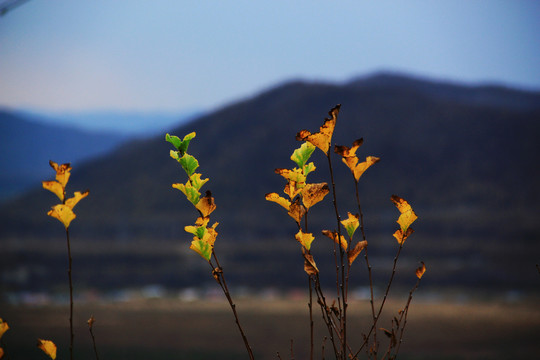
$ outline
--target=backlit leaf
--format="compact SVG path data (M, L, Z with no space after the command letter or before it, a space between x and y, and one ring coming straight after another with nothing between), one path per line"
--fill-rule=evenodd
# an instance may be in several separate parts
M289 180L285 186L284 191L284 193L288 195L291 200L302 191L302 189L297 187L297 183L291 180Z
M355 247L348 252L348 259L349 265L351 265L361 252L367 245L367 241L361 241L357 243Z
M372 165L380 161L380 158L373 156L368 156L365 161L355 166L353 172L355 178L357 182L359 179L366 170Z
M9 327L7 322L4 322L2 318L0 318L0 339L6 331L9 330Z
M186 153L178 160L182 167L186 172L189 178L190 177L191 177L199 166L198 160L194 157L193 156Z
M327 183L318 183L314 184L306 184L302 191L302 199L303 203L307 210L317 203L323 200L325 196L329 193L329 189Z
M217 207L214 202L214 198L211 196L211 192L207 190L205 197L201 198L197 204L196 203L196 208L200 211L203 217L206 217L210 215L216 208Z
M334 129L336 124L337 118L338 112L339 114L340 105L338 105L333 108L329 111L330 118L326 118L324 124L320 128L319 132L313 134L307 130L302 130L296 135L296 139L300 141L307 141L320 149L326 154L328 153Z
M70 176L70 172L72 168L71 169L70 163L66 163L60 165L52 161L49 161L50 166L56 171L56 180L65 188Z
M403 229L398 229L393 235L396 239L397 241L400 245L404 243L405 241L414 231L410 226L405 233L401 230Z
M409 227L417 218L416 214L414 212L408 202L396 195L392 195L391 200L397 207L401 214L397 221L401 228L402 232L406 234Z
M304 175L306 176L310 173L316 169L316 167L313 162L311 162L303 166L302 170Z
M201 179L202 174L198 173L194 173L189 179L191 183L195 189L200 190L203 185L207 182L210 180L208 178L204 179Z
M334 148L335 153L336 153L344 158L352 158L356 157L356 152L359 147L363 144L363 139L361 138L356 140L355 140L350 148L346 146L342 146L336 145Z
M4 351L0 346L0 359L2 359L4 355Z
M291 204L289 208L288 215L292 217L296 222L298 224L300 224L302 219L306 212L306 210L304 206L300 203L300 199L296 197L296 200L292 203Z
M57 181L53 180L51 181L43 181L42 184L43 188L52 192L57 195L58 198L62 201L64 201L65 194L64 193L64 187Z
M343 249L347 251L348 245L347 241L343 235L342 234L339 243L338 240L338 233L327 230L322 230L322 234L323 234L333 240L336 244L340 244Z
M208 261L210 260L212 253L212 248L213 248L209 243L202 240L196 239L198 240L193 240L190 246L190 249L194 250L196 252L201 256Z
M183 193L184 193L187 199L195 206L197 205L200 199L201 194L200 193L196 188L192 186L190 182L189 181L185 184L179 184L181 183L172 184L172 187L178 189Z
M52 359L55 360L56 358L57 348L55 344L51 341L50 340L46 340L38 339L38 345L37 343L38 348L39 348Z
M296 240L307 250L309 251L312 243L314 239L314 236L310 233L303 233L300 229L299 231L295 236Z
M305 261L304 262L304 268L305 272L309 275L316 275L319 271L314 260L312 255L308 254L304 254Z
M292 170L279 168L274 170L279 175L283 176L285 179L296 182L299 188L304 186L306 180L306 176L304 174L301 169L295 168Z
M296 149L291 156L291 160L292 160L297 164L298 168L303 168L307 161L315 150L315 146L308 142L306 142L302 144L300 148Z
M352 239L354 233L359 226L359 215L352 215L349 211L348 213L348 218L345 220L341 221L341 222L345 228L348 234L350 239Z
M265 199L269 201L275 202L284 207L288 212L292 203L288 200L280 196L276 193L269 193L265 195Z
M170 142L179 152L182 157L187 151L190 141L196 136L196 132L192 132L184 136L183 140L181 140L176 136L171 136L168 134L166 134L166 141Z
M421 279L426 270L426 268L424 263L422 260L421 265L421 266L417 268L415 273L419 280L420 279Z
M48 215L57 219L63 223L66 229L68 228L72 220L76 218L76 215L75 215L70 207L66 205L61 204L57 204L59 205L56 205L47 213Z
M65 205L72 209L74 208L74 207L79 201L89 195L89 190L84 191L86 192L75 192L73 197L66 200Z
M206 226L185 226L184 230L189 233L190 233L194 235L194 239L203 239L207 231Z

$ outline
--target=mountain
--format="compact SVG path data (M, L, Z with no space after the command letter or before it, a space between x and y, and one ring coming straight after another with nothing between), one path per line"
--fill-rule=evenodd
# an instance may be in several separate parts
M386 278L396 247L392 234L396 229L397 211L388 198L395 193L410 202L420 218L414 225L415 233L407 243L400 264L407 269L415 269L418 260L425 260L429 270L424 286L481 288L503 290L537 288L538 275L535 267L540 255L539 195L536 188L540 180L538 136L540 132L540 92L529 92L491 85L478 87L453 84L391 74L380 74L342 84L293 81L275 87L206 115L171 132L179 137L196 130L189 150L200 162L200 172L211 180L202 188L211 190L218 207L211 217L220 223L216 246L233 282L250 285L265 283L280 286L304 283L298 245L293 238L295 226L282 208L264 200L265 193L282 191L285 182L273 169L294 166L289 156L299 145L294 136L301 128L316 132L332 106L342 103L333 143L350 146L355 139L362 137L365 142L358 152L360 157L374 155L382 159L361 178L361 195L371 258L382 279ZM96 283L111 287L160 282L169 286L199 285L207 268L197 255L188 250L190 237L183 229L197 218L194 209L171 184L186 181L184 172L169 155L170 146L162 135L154 138L129 141L108 156L80 165L72 161L73 170L68 192L90 188L90 196L77 205L77 217L70 230L79 251L80 281L88 286ZM57 260L62 258L61 226L44 214L55 201L54 196L40 188L0 209L0 240L5 248L17 255L6 266L16 267L16 259L40 259L46 253ZM310 230L316 234L315 251L332 249L329 241L319 235L321 229L336 227L331 199L327 198L310 212ZM354 191L349 172L337 157L333 157L340 213L355 212ZM318 152L313 155L317 168L310 181L328 181L327 160ZM44 275L36 269L28 271L27 282L63 276L58 273ZM317 264L331 266L333 259L316 254Z
M38 121L38 117L34 116L34 121L11 111L0 109L0 151L3 155L0 159L0 165L3 170L0 176L0 202L11 198L29 189L39 186L41 180L50 174L51 169L48 162L51 158L63 162L81 162L93 157L102 155L110 151L128 138L124 135L111 132L85 131L73 127L48 125Z

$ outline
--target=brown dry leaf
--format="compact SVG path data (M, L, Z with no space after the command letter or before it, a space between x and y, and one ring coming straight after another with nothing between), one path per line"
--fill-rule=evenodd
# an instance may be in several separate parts
M400 226L403 233L406 233L409 227L417 218L417 217L412 208L408 203L408 202L396 195L392 195L391 200L397 207L401 214L397 221Z
M56 180L65 188L70 176L71 167L69 163L62 164L60 165L52 161L49 161L50 166L56 171Z
M74 193L74 197L70 198L66 200L65 205L73 209L74 207L79 201L89 195L89 190L86 190L86 191L82 193L77 191L77 192Z
M409 227L405 233L400 229L397 230L393 235L396 239L397 241L400 245L404 243L405 241L414 231L413 229Z
M203 217L206 217L210 215L216 208L217 207L214 202L214 198L212 196L210 191L207 191L205 197L201 198L195 207L200 211Z
M309 275L316 275L319 271L316 265L312 255L308 254L304 254L305 261L304 264L304 268L305 272Z
M43 188L52 192L61 200L59 201L64 201L65 194L64 193L64 187L57 181L54 180L50 181L43 181L42 184Z
M338 233L327 230L322 230L322 234L323 234L333 240L336 244L340 243L341 247L345 250L347 250L348 246L348 244L344 236L342 234L341 237L340 242L338 242Z
M299 225L301 222L302 217L305 215L306 211L305 207L300 203L300 199L296 197L296 199L290 206L288 213Z
M368 156L365 161L355 166L353 172L356 181L360 180L359 179L366 170L372 165L380 161L380 158L373 156Z
M292 203L288 200L280 196L276 193L269 193L265 195L265 199L268 201L270 201L275 202L283 207L288 211L289 211L291 204Z
M417 268L415 273L419 280L420 279L421 279L426 270L426 268L424 263L422 260L421 265L421 266Z
M295 235L296 240L307 250L309 251L312 243L314 239L314 236L310 233L303 233L302 230L298 230L300 231Z
M57 347L56 346L52 341L48 340L46 340L38 339L38 345L37 343L38 348L39 348L52 359L55 360L56 358Z
M363 144L363 138L361 138L354 141L351 148L350 148L346 146L340 146L336 145L334 148L335 153L345 158L352 158L356 157L356 152L359 147Z
M330 118L326 118L324 123L320 128L319 132L313 134L307 130L301 130L296 136L296 140L301 141L307 141L314 145L320 149L327 155L330 146L331 140L336 123L337 119L337 115L339 114L340 105L339 104L332 108L329 112Z
M317 183L315 184L306 184L302 191L302 199L303 203L307 210L314 205L319 202L323 200L325 196L329 193L329 188L327 183Z
M351 265L361 252L367 245L368 244L367 241L359 241L354 248L348 252L348 259L349 265Z
M71 221L76 218L76 215L75 215L70 207L66 205L60 204L53 206L52 209L46 214L57 219L63 223L66 229L69 227Z

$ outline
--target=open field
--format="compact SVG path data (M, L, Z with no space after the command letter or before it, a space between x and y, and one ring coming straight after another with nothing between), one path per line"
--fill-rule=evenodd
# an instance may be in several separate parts
M96 318L94 329L101 359L243 359L247 358L227 303L218 301L183 302L176 300L165 299L115 303L92 303L75 305L75 346L78 359L94 359L86 320L92 315ZM540 331L540 309L537 303L472 302L464 304L445 302L437 303L413 300L404 340L400 353L400 359L514 359L537 358L540 353L538 338ZM236 302L240 317L258 360L277 359L278 350L283 359L290 359L291 338L296 359L306 359L309 345L309 330L306 300L283 300L240 299ZM10 359L43 359L44 355L35 346L37 338L51 339L59 345L59 359L68 359L68 308L63 306L30 307L1 305L0 316L9 322L11 328L2 339ZM349 305L349 334L359 342L370 318L368 301L356 301ZM319 327L316 333L316 358L321 358L321 341L326 333ZM397 312L401 304L389 301L386 313ZM326 358L330 359L330 342L326 341ZM388 328L389 324L384 318L380 325ZM321 312L317 312L316 323Z

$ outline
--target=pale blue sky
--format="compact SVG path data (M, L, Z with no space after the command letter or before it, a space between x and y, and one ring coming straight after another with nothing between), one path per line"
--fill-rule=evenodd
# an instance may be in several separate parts
M62 0L31 0L0 18L0 106L52 111L67 111L97 109L178 111L193 108L214 108L245 97L286 80L297 78L312 80L339 81L381 70L389 70L470 83L495 82L540 90L540 1L497 0L399 1L292 1L288 0L256 1L100 0L84 1Z

